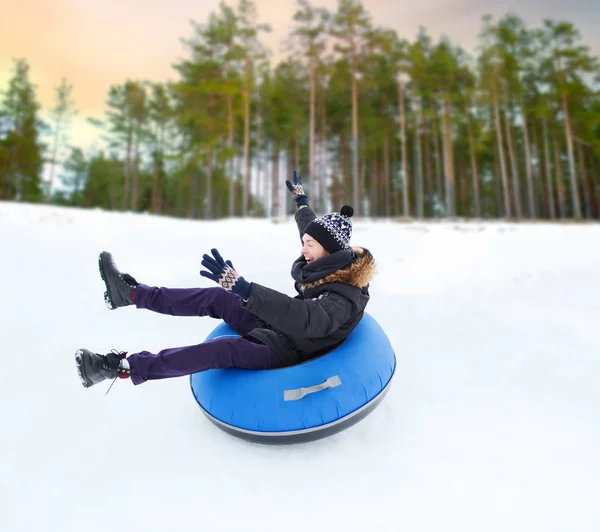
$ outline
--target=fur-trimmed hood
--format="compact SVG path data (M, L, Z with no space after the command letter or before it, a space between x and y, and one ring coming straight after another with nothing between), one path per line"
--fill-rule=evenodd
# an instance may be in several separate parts
M362 289L368 286L376 272L375 261L369 250L362 247L354 247L349 250L344 250L328 256L313 263L307 264L303 257L296 261L292 269L292 275L296 281L296 287L301 294L308 289L331 283L340 283L350 285Z

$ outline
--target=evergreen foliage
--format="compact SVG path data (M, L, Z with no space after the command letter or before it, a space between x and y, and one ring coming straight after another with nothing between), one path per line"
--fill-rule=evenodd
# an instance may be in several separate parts
M600 62L582 42L580 33L570 22L546 20L540 28L530 28L513 12L498 20L485 16L474 56L445 38L436 43L422 27L411 42L389 29L375 26L360 0L340 0L334 14L305 0L298 0L287 45L288 55L273 66L259 36L271 28L261 23L253 0L241 0L234 7L223 1L204 23L194 22L192 35L185 40L189 55L173 66L178 79L171 84L126 80L108 90L105 119L95 122L108 147L104 152L88 154L73 146L68 157L56 157L73 111L67 80L58 88L52 128L55 139L47 149L40 140L45 132L26 60L15 60L13 75L0 103L0 200L49 201L60 204L134 211L207 219L231 216L272 216L293 211L291 203L279 204L284 176L297 169L307 184L312 204L321 211L352 203L358 215L377 217L465 217L525 219L597 219L600 215ZM44 187L43 158L51 167L49 185ZM61 191L52 185L55 168L62 181Z

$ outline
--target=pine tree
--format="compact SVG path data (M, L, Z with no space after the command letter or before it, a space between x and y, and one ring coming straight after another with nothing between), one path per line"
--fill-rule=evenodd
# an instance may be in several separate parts
M251 100L253 88L253 64L265 57L266 51L258 39L258 34L262 31L268 32L272 30L269 25L257 23L258 15L255 3L251 0L239 0L238 6L239 34L239 44L243 57L243 76L244 82L242 91L244 126L244 169L242 215L247 217L248 211L250 188L250 126Z
M352 110L352 201L357 215L362 213L360 198L362 196L359 183L359 132L358 109L358 76L360 57L363 51L366 37L371 28L370 16L365 10L360 0L339 0L338 9L333 18L332 33L339 41L335 49L346 57L350 66L350 75Z
M459 49L455 49L447 39L443 39L432 51L431 58L431 68L433 84L436 96L441 101L442 113L442 130L444 161L445 187L446 192L445 199L446 212L450 216L456 216L455 173L453 138L453 109L454 103L459 97L459 77L463 52Z
M37 116L40 107L35 94L35 87L30 80L30 67L25 59L14 60L13 76L9 81L8 89L5 93L0 110L2 125L0 132L0 144L2 148L0 152L0 198L21 201L38 201L42 199L41 176L43 161L42 155L43 147L39 140L41 123Z
M576 218L582 218L581 204L575 159L574 136L571 117L573 104L581 90L583 77L587 74L596 74L598 70L598 60L590 55L589 47L576 44L581 38L579 31L571 23L545 20L541 38L544 44L545 56L542 62L542 67L546 73L548 82L553 84L560 103L565 138L567 150L572 209L572 215Z
M326 10L313 7L308 0L297 0L298 8L293 18L297 24L291 34L299 40L300 52L307 60L309 83L309 138L308 143L309 159L307 182L315 178L315 195L319 205L323 202L319 199L320 183L324 176L315 176L315 142L316 120L316 90L317 82L315 73L321 61L321 57L325 48L325 34L330 16Z
M152 85L150 99L148 105L149 118L151 123L149 134L152 145L152 178L151 209L153 213L159 213L162 211L165 188L165 166L166 152L169 141L169 132L173 116L173 111L167 87L163 84L158 83Z
M133 81L128 81L121 85L110 86L107 104L108 108L106 114L114 146L125 152L122 206L123 211L129 208L136 210L138 198L138 185L140 161L140 145L145 134L144 126L147 118L146 97L145 89L141 83Z
M502 69L503 63L499 48L495 40L494 31L491 21L491 16L485 16L484 21L484 27L480 35L482 43L477 61L480 81L483 91L487 93L491 116L490 121L495 134L496 149L494 154L500 175L500 179L503 203L503 215L509 219L512 215L511 200L504 149L504 136L501 125L500 104L501 93L503 84Z

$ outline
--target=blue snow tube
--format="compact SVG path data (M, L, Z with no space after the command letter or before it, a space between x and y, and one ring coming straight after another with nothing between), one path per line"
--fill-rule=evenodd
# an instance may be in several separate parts
M269 370L222 369L205 371L191 375L190 380L192 392L205 415L220 428L238 437L262 443L294 443L319 439L343 430L365 417L380 403L390 386L396 367L395 353L386 334L374 318L365 313L361 321L343 344L325 355L291 367ZM227 336L240 336L223 321L210 333L206 340Z

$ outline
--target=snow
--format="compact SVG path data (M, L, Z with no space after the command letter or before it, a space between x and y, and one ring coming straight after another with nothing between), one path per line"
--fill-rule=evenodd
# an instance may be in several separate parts
M187 378L150 382L137 387L121 380L105 395L109 382L84 390L75 371L74 352L82 346L102 353L114 348L133 352L201 342L217 323L209 318L176 318L130 308L107 310L96 260L100 250L111 250L119 267L144 283L175 287L212 285L198 274L202 254L216 246L244 277L293 295L289 268L301 249L293 219L198 222L145 215L0 203L1 281L0 338L3 349L0 376L0 528L3 532L139 530L272 531L340 530L423 531L590 531L600 529L600 245L600 225L485 222L438 222L428 223L356 220L352 243L370 248L379 266L368 311L386 329L399 361L394 382L382 404L362 422L330 438L307 444L275 447L245 442L220 431L205 418L192 397Z

